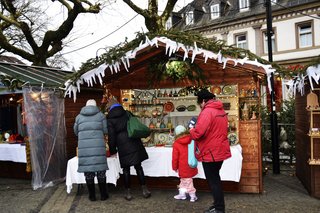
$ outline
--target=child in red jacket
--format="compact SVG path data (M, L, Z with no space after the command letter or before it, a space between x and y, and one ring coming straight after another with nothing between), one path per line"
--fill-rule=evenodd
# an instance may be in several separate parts
M178 173L180 179L180 183L178 187L179 189L179 194L174 196L174 198L180 200L185 200L187 197L188 193L190 197L190 202L194 202L198 199L196 195L196 190L193 184L193 178L198 172L198 168L191 168L188 164L188 144L192 141L189 133L184 126L178 125L175 129L175 140L173 144L172 161L172 169Z

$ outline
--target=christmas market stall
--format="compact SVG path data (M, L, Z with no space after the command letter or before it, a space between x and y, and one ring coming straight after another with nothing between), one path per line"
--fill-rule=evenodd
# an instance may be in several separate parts
M292 81L288 82L288 86L296 93L295 98L295 116L296 160L296 174L311 196L318 198L320 198L320 101L319 103L320 97L320 56L309 64L301 68Z
M64 99L64 94L60 87L71 72L61 70L52 68L31 66L19 63L14 63L3 60L0 63L0 153L0 176L8 178L23 178L28 179L32 178L32 185L33 189L41 188L53 185L57 182L64 180L65 176L67 155L75 155L75 146L71 147L71 154L68 154L66 143L68 136L73 137L72 126L74 121L75 114L77 114L82 106L75 106L72 100L68 99ZM80 101L83 97L86 99L90 96L90 98L101 97L102 93L96 90L91 94L83 88L84 92L79 98L79 103L84 104L86 100ZM93 90L91 87L89 91Z
M229 118L229 140L233 157L224 162L221 174L225 190L246 193L259 193L263 192L261 144L260 132L261 128L261 121L259 113L262 97L270 83L270 76L275 70L270 64L246 50L224 45L224 41L215 41L204 38L196 34L166 32L161 35L140 34L131 42L118 45L96 59L92 59L83 65L81 70L76 73L65 83L66 95L73 98L76 102L77 95L81 94L80 86L85 83L92 84L102 84L106 88L102 103L111 95L117 97L124 107L140 118L152 131L151 136L143 140L150 158L144 162L145 174L150 177L149 183L166 187L175 188L178 183L177 174L171 170L171 156L173 137L172 129L179 124L186 126L190 119L199 115L200 109L196 102L194 93L201 89L206 88L216 95L223 103ZM197 188L207 189L204 179L202 168L198 167L200 171L196 180Z

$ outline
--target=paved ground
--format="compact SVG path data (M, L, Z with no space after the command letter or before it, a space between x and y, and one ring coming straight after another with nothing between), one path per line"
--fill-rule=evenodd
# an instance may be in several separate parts
M133 189L134 199L129 202L123 199L123 188L110 187L110 199L103 201L90 202L87 197L87 190L84 186L80 195L77 195L76 185L70 194L66 194L66 188L64 182L53 187L35 191L31 189L30 181L11 179L0 179L0 213L22 213L26 212L31 213L37 212L50 213L78 212L81 213L96 212L125 213L129 212L134 213L202 213L211 203L211 195L207 192L198 192L199 201L192 203L188 201L177 201L172 198L176 192L175 190L159 190L151 189L152 197L147 200L142 197L140 189L137 188ZM264 193L260 194L243 194L225 193L226 213L259 212L265 213L269 212L292 213L298 212L309 213L320 213L320 200L310 197L310 196L296 177L289 174L274 175L269 172L264 178Z

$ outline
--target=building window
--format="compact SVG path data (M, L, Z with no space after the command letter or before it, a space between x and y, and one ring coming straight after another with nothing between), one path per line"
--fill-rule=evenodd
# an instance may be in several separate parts
M299 48L309 47L313 45L312 25L310 22L309 23L299 24L297 26L298 33L297 31L298 39L298 44Z
M268 53L268 41L267 32L263 32L263 43L264 53ZM276 51L275 38L275 33L273 33L271 37L272 48L272 52L275 52Z
M172 17L169 17L166 23L166 30L168 30L172 28Z
M247 42L247 38L246 34L242 34L240 35L236 35L235 39L236 41L236 46L239 48L247 49L248 47Z
M215 4L210 6L211 15L211 19L215 19L219 17L220 17L220 8L219 4Z
M186 13L185 22L186 20L186 25L189 25L194 23L194 15L193 11L190 11Z
M249 2L249 0L239 0L239 7L240 11L245 11L249 10L249 5L250 7Z
M276 5L277 1L278 0L271 0L271 5Z

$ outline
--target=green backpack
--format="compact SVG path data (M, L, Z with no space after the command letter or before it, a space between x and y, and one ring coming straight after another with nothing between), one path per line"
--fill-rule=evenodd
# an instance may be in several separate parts
M130 112L128 111L126 111L128 116L127 127L128 136L131 138L145 138L149 136L151 132L149 128L145 125L135 116Z

